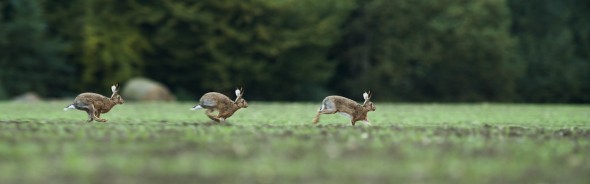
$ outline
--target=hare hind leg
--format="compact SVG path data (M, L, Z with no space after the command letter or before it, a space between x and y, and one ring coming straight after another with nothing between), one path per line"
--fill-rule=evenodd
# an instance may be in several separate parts
M222 121L221 120L217 118L214 114L211 114L215 111L212 109L207 109L206 112L205 112L208 117L209 118L214 121L218 122Z
M80 103L74 103L74 107L79 110L85 111L88 115L88 119L87 122L90 122L94 120L94 115L95 117L94 110L94 109L92 105L88 105Z
M94 120L93 117L93 115L94 117L93 112L90 111L92 110L86 109L88 110L84 110L86 111L88 115L88 119L87 122L92 122Z
M337 112L337 110L324 109L320 109L317 113L313 120L313 124L317 124L319 121L321 113L322 114L333 114Z
M88 122L92 122L90 121L94 120L101 122L103 122L105 121L97 117L96 116L97 111L94 106L94 105L91 104L87 106L89 118Z

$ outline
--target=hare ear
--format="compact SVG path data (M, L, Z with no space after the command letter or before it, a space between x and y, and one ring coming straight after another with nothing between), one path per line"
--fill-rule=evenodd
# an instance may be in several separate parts
M369 95L366 91L364 94L363 92L363 96L365 100L368 100L369 99Z
M119 91L120 87L118 83L114 84L111 86L112 93L113 92L114 93Z
M241 90L240 89L236 89L235 92L236 96L239 97L241 96Z

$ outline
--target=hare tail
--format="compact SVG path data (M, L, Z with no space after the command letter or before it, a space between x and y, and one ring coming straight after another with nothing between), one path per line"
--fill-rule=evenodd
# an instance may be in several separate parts
M70 109L75 109L74 105L72 104L71 104L62 110L66 111Z
M199 105L197 105L195 106L189 110L194 110L200 109L204 108Z

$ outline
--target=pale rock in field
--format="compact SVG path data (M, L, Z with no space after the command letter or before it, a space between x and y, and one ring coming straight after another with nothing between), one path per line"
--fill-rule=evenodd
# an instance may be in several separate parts
M128 81L123 89L121 94L126 100L139 101L175 101L175 96L171 93L169 89L160 83L149 79L143 78L135 78Z
M42 101L42 99L37 93L33 92L27 92L25 93L20 95L13 98L13 102L27 102L25 103L32 102L38 102Z

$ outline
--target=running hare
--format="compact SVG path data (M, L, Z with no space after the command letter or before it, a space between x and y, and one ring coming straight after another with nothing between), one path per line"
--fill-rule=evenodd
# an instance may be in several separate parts
M111 87L113 93L110 98L104 96L96 93L85 93L79 94L71 105L67 106L64 110L75 109L86 111L88 114L88 122L95 120L101 122L105 122L108 120L100 118L100 114L109 112L115 105L124 103L124 101L118 93L120 85L116 84Z
M313 120L314 125L318 123L321 114L330 114L339 113L346 116L350 118L350 120L353 127L357 121L364 121L366 125L371 125L367 117L367 113L370 111L375 111L376 109L374 105L370 100L372 93L370 91L363 94L364 100L365 100L363 104L359 104L353 100L340 96L329 96L324 99L320 108L317 114Z
M236 89L235 93L237 97L235 101L233 101L228 97L220 93L214 92L210 92L205 94L201 97L198 105L194 106L191 110L195 110L203 108L206 109L206 115L211 119L217 122L223 123L226 119L233 115L238 109L243 108L247 108L248 106L247 102L242 98L243 94L243 89ZM220 112L217 115L211 114L216 110Z

